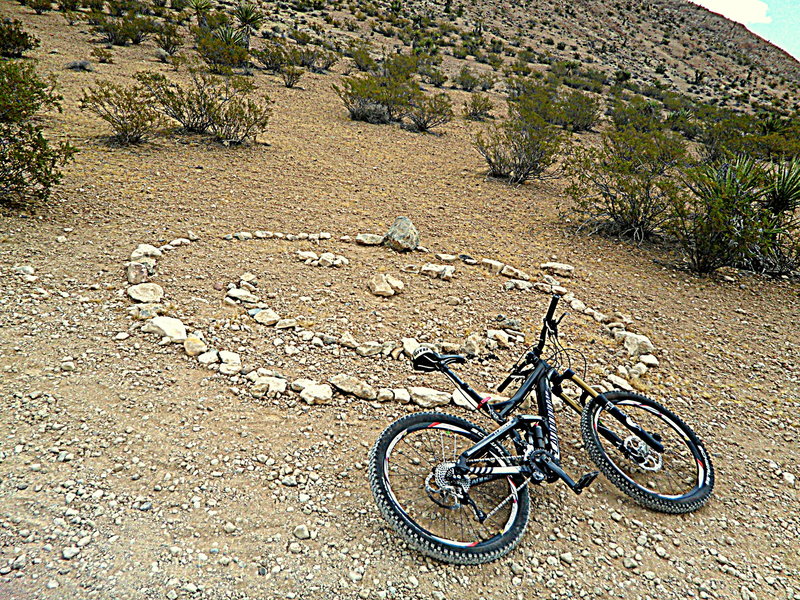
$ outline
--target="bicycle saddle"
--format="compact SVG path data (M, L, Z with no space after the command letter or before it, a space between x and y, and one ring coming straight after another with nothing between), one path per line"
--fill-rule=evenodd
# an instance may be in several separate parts
M412 366L414 370L424 372L432 372L438 370L443 366L454 363L459 364L466 362L465 357L456 354L446 355L439 355L431 349L426 347L419 347L412 353Z

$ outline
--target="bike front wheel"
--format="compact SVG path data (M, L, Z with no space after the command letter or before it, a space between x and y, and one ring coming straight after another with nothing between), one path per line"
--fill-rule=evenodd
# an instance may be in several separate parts
M509 552L518 544L525 530L529 515L528 488L516 477L506 476L494 479L472 476L456 477L452 469L460 454L485 437L488 433L464 419L441 413L416 413L400 419L388 427L377 440L370 454L369 471L370 484L378 507L384 518L412 547L435 559L454 564L479 564L497 559ZM483 455L470 462L470 466L481 467L509 466L511 462L508 454L500 444L489 446Z
M694 511L705 504L714 488L714 472L710 458L698 436L677 416L656 402L644 396L628 392L612 391L592 400L584 409L581 420L581 430L584 444L592 460L613 484L643 506L661 512L677 514ZM637 431L637 427L646 432L663 451L655 449ZM612 414L613 407L619 409L624 416Z

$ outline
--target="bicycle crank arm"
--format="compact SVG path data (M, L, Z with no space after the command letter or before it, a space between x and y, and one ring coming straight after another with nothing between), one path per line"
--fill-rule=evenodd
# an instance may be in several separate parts
M580 495L584 489L590 485L596 478L599 474L599 471L594 471L584 475L576 482L558 465L552 459L547 458L538 462L546 469L551 472L567 484L568 486L575 494Z

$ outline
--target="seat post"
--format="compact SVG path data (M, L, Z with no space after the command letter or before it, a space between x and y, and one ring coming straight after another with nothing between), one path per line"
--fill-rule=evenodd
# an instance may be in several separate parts
M477 403L481 403L483 399L479 393L469 386L469 384L464 381L446 365L440 365L440 371L444 374L456 384L458 388L464 392L468 397Z

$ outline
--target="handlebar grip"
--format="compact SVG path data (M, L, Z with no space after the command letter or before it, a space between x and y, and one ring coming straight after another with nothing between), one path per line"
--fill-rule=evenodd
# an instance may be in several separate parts
M551 299L551 301L548 310L544 320L546 324L552 321L558 304L561 296L557 294L554 294Z
M510 375L498 386L497 391L498 393L502 393L508 386L513 380L513 379L512 375Z

